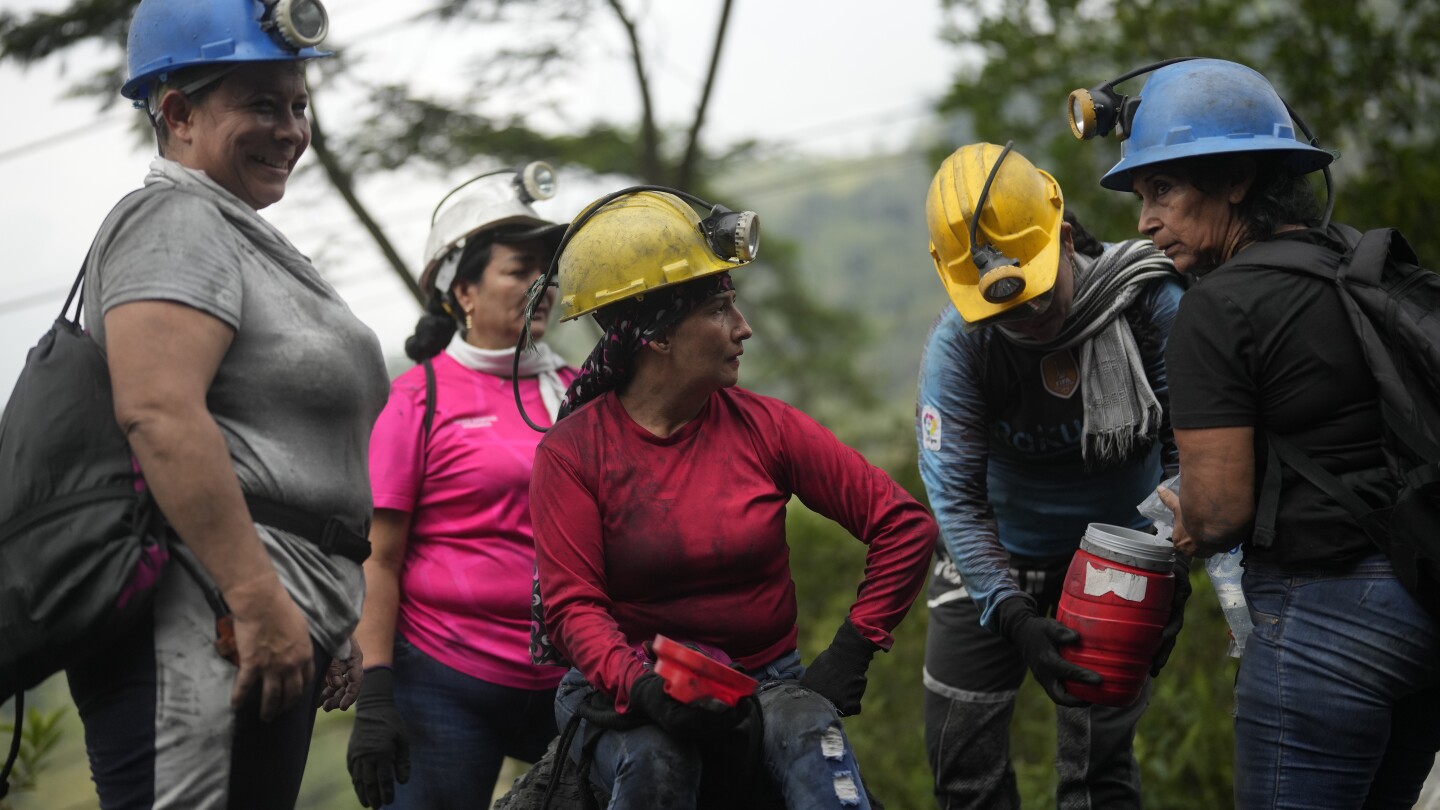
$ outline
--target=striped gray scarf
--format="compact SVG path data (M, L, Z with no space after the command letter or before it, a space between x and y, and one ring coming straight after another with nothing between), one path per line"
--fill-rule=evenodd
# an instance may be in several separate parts
M1133 452L1149 446L1157 435L1162 418L1161 407L1149 383L1132 331L1122 314L1139 295L1146 281L1177 276L1173 264L1147 240L1136 239L1110 245L1098 259L1074 255L1075 285L1073 305L1060 334L1050 341L1038 342L999 326L1007 338L1018 345L1049 352L1079 347L1084 413L1082 455L1088 466L1101 467L1128 459Z

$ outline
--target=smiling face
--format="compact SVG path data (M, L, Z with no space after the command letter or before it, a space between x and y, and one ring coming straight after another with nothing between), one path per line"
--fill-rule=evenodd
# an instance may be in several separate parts
M1237 207L1244 199L1251 181L1248 177L1207 191L1196 185L1190 175L1174 162L1136 170L1131 187L1142 205L1137 229L1152 240L1157 248L1173 261L1178 271L1202 275L1227 261L1240 246L1244 225L1237 213Z
M306 114L308 99L301 62L259 62L243 64L224 77L219 84L193 101L174 89L167 93L160 106L170 133L165 155L187 167L204 171L211 179L257 211L281 200L291 171L310 143L310 129Z
M742 343L753 335L753 331L736 304L736 293L732 290L711 296L694 309L671 330L668 339L676 382L688 388L705 388L715 391L738 383Z
M545 271L550 259L549 247L545 241L537 239L510 243L497 242L489 246L490 257L477 282L458 282L454 288L456 299L464 311L469 313L473 324L465 336L467 342L480 348L494 349L513 348L519 340L530 285ZM555 297L555 288L551 287L538 305L531 323L530 334L535 341L543 338L549 313Z

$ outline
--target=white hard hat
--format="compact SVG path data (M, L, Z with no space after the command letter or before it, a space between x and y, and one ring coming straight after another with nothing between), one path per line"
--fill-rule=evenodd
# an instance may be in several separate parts
M470 238L480 232L516 226L527 232L507 235L509 240L528 238L550 238L557 241L566 226L544 219L530 206L531 201L552 198L555 188L554 170L546 163L533 162L518 170L507 169L485 173L458 186L446 195L436 207L426 244L420 284L425 291L432 287L444 294L453 282L460 253ZM463 189L464 193L446 208L444 203Z

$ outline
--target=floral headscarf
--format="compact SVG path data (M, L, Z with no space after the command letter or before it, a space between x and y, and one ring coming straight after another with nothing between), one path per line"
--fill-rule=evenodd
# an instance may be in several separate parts
M560 406L558 421L585 403L625 383L632 373L634 359L640 350L679 322L697 306L712 296L735 289L729 272L722 272L672 286L603 307L592 315L605 331L582 366L579 374L570 385Z

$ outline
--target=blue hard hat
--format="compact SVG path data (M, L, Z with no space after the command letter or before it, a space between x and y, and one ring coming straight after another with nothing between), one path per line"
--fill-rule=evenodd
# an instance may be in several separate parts
M1282 99L1263 75L1244 65L1216 59L1193 59L1156 69L1141 91L1127 140L1122 141L1122 158L1100 181L1104 188L1120 191L1132 190L1132 173L1141 167L1186 158L1227 153L1262 152L1276 154L1293 173L1303 174L1322 169L1334 159L1331 153L1297 140L1292 118Z
M127 54L129 77L120 90L123 96L138 102L146 99L153 83L166 80L172 72L187 68L232 63L305 60L332 55L316 48L328 29L328 17L319 0L142 0L135 12L128 31Z

